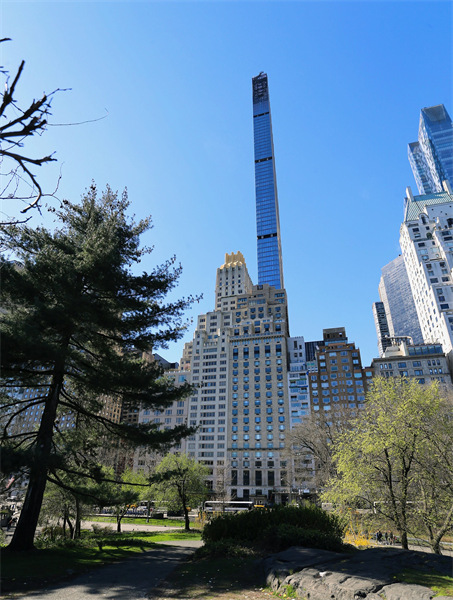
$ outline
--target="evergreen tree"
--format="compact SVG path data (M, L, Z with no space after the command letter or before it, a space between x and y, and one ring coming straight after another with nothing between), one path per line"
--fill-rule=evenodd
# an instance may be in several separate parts
M65 202L58 214L59 226L53 233L42 227L31 228L25 224L14 224L4 228L0 238L9 255L1 260L3 269L1 326L2 342L3 407L1 422L3 471L13 472L26 465L29 481L22 511L9 550L31 550L47 479L58 482L58 472L65 471L73 476L102 480L102 470L96 463L96 447L93 441L93 430L97 444L106 446L108 438L158 450L177 443L191 431L185 425L164 431L154 424L131 425L119 422L104 409L107 402L126 402L133 408L162 409L191 392L189 385L177 387L164 377L158 364L145 358L146 352L180 338L184 329L181 316L194 298L165 303L166 296L175 286L181 271L172 258L149 273L135 274L131 270L150 250L140 247L140 235L150 228L149 219L136 223L127 217L128 201L126 192L120 197L108 187L100 199L93 184L79 204ZM38 404L44 408L35 430L18 428L18 422L25 412ZM70 439L67 428L63 427L63 417L70 418L77 432L76 439Z

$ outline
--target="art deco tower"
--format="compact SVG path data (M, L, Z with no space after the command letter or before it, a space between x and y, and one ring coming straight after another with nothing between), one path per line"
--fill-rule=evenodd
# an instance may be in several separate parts
M254 144L257 232L258 285L268 284L278 289L284 288L281 244L278 201L274 154L271 117L267 74L262 72L252 79L253 100Z

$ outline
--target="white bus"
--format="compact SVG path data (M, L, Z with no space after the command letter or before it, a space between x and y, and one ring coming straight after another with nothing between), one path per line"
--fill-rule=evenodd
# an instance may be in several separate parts
M236 512L251 510L254 506L254 501L243 501L233 500L231 501L205 501L203 507L204 512L209 513L238 513Z

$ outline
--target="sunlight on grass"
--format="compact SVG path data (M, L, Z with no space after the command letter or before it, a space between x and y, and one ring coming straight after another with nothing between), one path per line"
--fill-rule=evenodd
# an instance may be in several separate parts
M145 518L124 517L121 521L122 524L145 525L150 526L173 527L184 528L184 523L182 520L168 519L152 519L151 517L148 523ZM108 516L103 517L88 517L86 520L90 522L113 523L116 525L116 518Z
M405 583L423 585L432 589L436 594L436 596L453 596L453 577L436 572L429 573L413 570L406 570L396 575L395 574L395 579Z

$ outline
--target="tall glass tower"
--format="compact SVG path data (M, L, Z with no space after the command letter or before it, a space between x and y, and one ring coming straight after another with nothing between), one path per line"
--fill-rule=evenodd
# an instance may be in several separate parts
M257 235L258 285L269 284L279 289L284 288L278 201L270 106L267 74L262 72L252 79L253 99L254 144Z
M435 193L443 191L442 181L447 180L453 187L453 127L451 119L443 104L421 109L419 126L418 141L409 144L408 151L409 159L420 195Z

